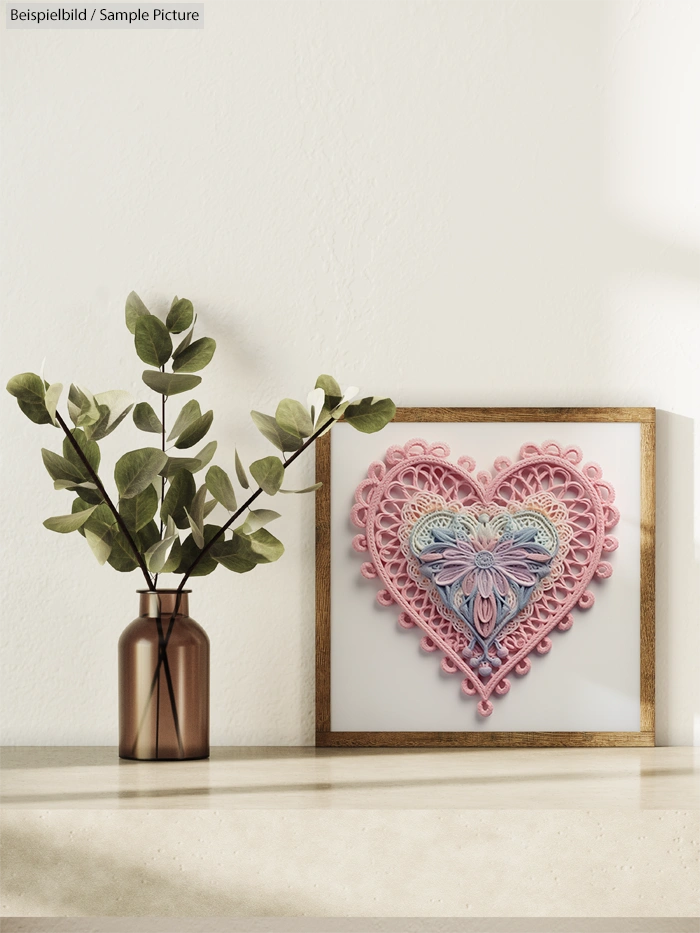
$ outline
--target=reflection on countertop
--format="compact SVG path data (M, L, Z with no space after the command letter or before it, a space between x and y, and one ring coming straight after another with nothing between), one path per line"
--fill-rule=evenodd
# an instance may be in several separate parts
M0 753L0 801L5 808L153 808L228 809L287 808L392 809L399 808L496 809L547 808L698 809L700 802L700 748L516 749L321 749L302 747L214 747L210 760L182 762L137 762L120 760L114 747L4 747Z

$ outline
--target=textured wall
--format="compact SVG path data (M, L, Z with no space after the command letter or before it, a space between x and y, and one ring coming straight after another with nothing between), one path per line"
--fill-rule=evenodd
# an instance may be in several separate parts
M700 10L691 2L402 2L244 3L209 0L204 31L3 32L4 226L3 376L45 365L48 379L147 395L122 317L123 299L132 287L161 311L174 293L191 297L220 350L198 397L215 406L221 465L230 465L235 443L251 461L266 449L246 417L251 406L269 410L282 395L303 396L320 370L410 405L657 405L659 412L658 712L661 743L700 744L700 703L697 552L700 535L694 420L700 415L698 289L698 134L695 101L700 65L693 46ZM3 439L2 739L17 744L114 743L116 708L116 639L135 611L138 579L98 567L79 535L60 539L41 528L43 518L63 511L64 497L50 488L38 447L58 443L52 429L27 423L6 395L0 399ZM277 528L289 551L280 563L239 578L224 571L196 582L192 613L208 628L213 644L213 742L304 744L313 740L313 520L311 500L291 497ZM144 440L125 427L104 444L106 461ZM299 484L313 476L310 458L294 470Z

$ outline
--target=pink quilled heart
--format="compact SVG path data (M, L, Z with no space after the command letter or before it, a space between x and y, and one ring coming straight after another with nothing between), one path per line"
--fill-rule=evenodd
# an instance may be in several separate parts
M401 610L398 621L405 630L418 626L425 632L420 645L427 652L440 652L443 671L462 675L461 689L467 696L479 696L478 711L483 717L493 713L492 694L503 696L510 690L509 674L526 675L530 669L529 653L547 654L553 645L548 635L556 628L566 632L574 622L573 609L591 609L596 598L588 587L593 579L604 580L612 575L612 565L601 557L617 548L618 540L607 532L620 521L613 488L596 462L580 466L583 452L576 446L563 447L553 441L523 444L515 463L502 456L494 461L494 472L476 471L475 461L466 455L451 464L449 445L414 439L389 448L383 461L374 461L356 491L351 521L364 531L352 540L356 552L369 552L370 560L362 564L362 576L384 583L376 598L382 607L396 604ZM520 539L530 541L531 552L541 552L539 573L528 575L524 560L533 554L512 550ZM438 576L433 561L446 555L448 573ZM455 542L460 539L464 566L454 564ZM501 607L495 616L490 605ZM520 563L508 556L520 554ZM447 579L449 586L436 585Z

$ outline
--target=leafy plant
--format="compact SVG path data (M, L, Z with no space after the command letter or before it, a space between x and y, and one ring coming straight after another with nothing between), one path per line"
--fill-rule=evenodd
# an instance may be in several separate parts
M159 398L155 407L145 400L134 405L127 393L118 390L92 394L87 388L71 383L66 398L67 418L58 409L64 385L48 382L33 372L12 377L6 386L30 421L57 426L64 434L61 453L43 448L42 458L56 489L67 491L73 496L70 513L49 518L43 524L57 533L82 533L100 563L107 562L121 573L140 568L149 590L156 589L159 573L172 572L182 575L180 593L190 576L208 574L220 566L240 574L280 558L284 546L262 525L279 516L277 512L250 508L261 494L314 492L318 484L300 490L282 488L286 469L322 434L341 418L361 432L372 433L384 427L394 416L395 406L389 399L367 397L355 402L356 388L343 392L332 376L320 375L305 404L285 397L278 405L274 416L253 410L250 415L261 433L279 452L253 461L246 472L237 450L234 462L235 477L246 497L240 506L231 476L220 466L214 464L201 476L216 452L215 440L190 453L210 432L215 412L202 412L197 400L188 400L179 410L169 431L166 418L175 395L192 391L202 382L198 373L211 362L217 345L210 337L193 338L197 319L190 300L175 298L164 322L151 312L134 291L126 300L125 317L138 356L149 368L142 373L143 382ZM124 452L113 469L117 496L110 495L99 473L101 457L99 443L120 425L131 411L135 427L147 434L159 435L160 443ZM222 524L204 524L207 517L218 504L230 514ZM175 347L172 336L185 333ZM249 475L257 485L251 491Z
M42 448L42 460L56 488L72 495L71 512L46 519L45 528L58 533L80 532L100 564L108 563L120 573L140 569L149 591L156 589L160 573L173 572L182 576L168 630L160 639L159 657L151 688L152 697L162 665L170 676L166 650L185 585L190 577L208 575L220 566L239 574L279 559L285 550L281 542L264 526L280 516L274 510L250 508L262 494L315 492L319 483L302 489L282 489L286 469L340 418L364 434L379 431L395 416L395 406L390 399L367 397L355 402L358 389L343 391L333 377L320 375L305 404L287 397L279 403L274 416L253 410L250 415L262 435L279 453L254 460L246 471L236 449L233 470L245 498L240 507L232 479L220 465L209 465L217 450L216 440L191 453L209 433L215 416L212 410L203 413L196 399L184 403L169 430L167 420L173 396L193 391L203 379L197 374L212 361L217 343L207 336L192 340L197 320L191 300L175 298L164 322L151 312L134 291L126 299L125 318L139 359L149 367L142 372L143 383L157 395L156 406L144 401L135 404L125 391L109 391L93 395L87 388L71 383L66 397L66 417L58 409L64 385L48 382L35 373L21 373L6 384L24 414L34 423L52 425L64 433L61 453ZM101 458L99 442L117 429L131 411L136 428L148 435L158 435L161 442L125 452L117 461L113 476L117 495L110 495L99 473ZM230 513L221 524L205 522L217 505ZM172 336L185 333L175 347ZM249 474L257 486L251 488Z

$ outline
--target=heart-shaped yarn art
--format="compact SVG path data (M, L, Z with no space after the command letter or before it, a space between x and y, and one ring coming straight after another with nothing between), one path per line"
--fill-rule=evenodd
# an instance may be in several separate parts
M612 485L603 479L601 467L594 462L581 466L581 449L552 442L523 444L515 463L502 456L494 461L494 472L476 471L475 461L466 455L451 464L449 446L416 439L389 448L383 461L374 461L356 491L351 521L364 531L352 540L356 552L369 552L370 560L362 564L362 576L384 583L376 598L381 605L400 607L399 623L405 630L418 626L425 632L420 645L427 652L441 652L443 671L462 675L461 689L465 695L479 697L478 712L485 717L493 712L492 694L503 696L510 690L509 674L526 675L531 668L530 653L546 654L553 647L549 634L556 628L564 632L573 626L573 609L590 609L596 600L588 584L611 576L613 567L601 555L614 551L619 543L608 531L620 521Z

